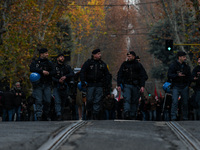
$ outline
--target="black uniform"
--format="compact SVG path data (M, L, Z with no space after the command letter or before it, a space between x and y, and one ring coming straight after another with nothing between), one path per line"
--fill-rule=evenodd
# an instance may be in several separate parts
M82 84L84 87L84 83L87 82L87 109L90 119L90 113L93 112L93 119L99 119L100 112L101 108L101 104L103 93L104 91L106 96L110 94L109 88L111 85L111 75L108 70L107 65L101 60L94 60L93 58L87 60L82 67L80 74L80 79L82 83Z
M134 119L136 118L138 103L140 94L139 93L140 88L145 86L145 82L148 78L146 72L141 63L134 59L133 61L127 61L123 62L118 72L117 82L118 86L123 85L124 95L124 118L127 119Z
M73 81L74 73L70 66L65 64L60 64L56 63L54 67L55 73L55 74L52 79L53 79L53 83L54 87L59 87L63 85L60 85L59 80L62 76L66 76L66 78L65 83L69 84L69 83L72 79Z
M41 76L40 80L40 84L45 84L43 83L51 85L52 83L52 77L55 73L55 71L53 67L53 63L48 59L44 59L38 58L37 60L33 60L30 66L30 72L35 72L40 74ZM43 74L43 70L45 70L49 72L49 75L48 76L44 76Z
M55 109L58 121L59 120L61 120L65 105L68 98L69 88L69 83L72 79L74 75L73 71L69 65L64 64L60 64L56 63L54 67L56 73L53 77L53 84L54 86L53 93L55 97ZM64 76L66 76L66 78L63 84L59 82L59 79Z
M170 66L168 72L168 78L172 80L172 84L173 86L177 86L182 88L189 85L189 84L191 80L191 75L190 68L184 61L181 65L178 61L178 60L174 61ZM178 76L178 72L182 72L182 73L186 75L181 77Z
M148 78L148 77L145 70L142 65L142 64L137 61L138 60L135 60L131 61L127 61L123 62L118 72L118 76L117 81L118 86L120 86L120 84L127 84L136 85L140 87L144 87L145 86L145 82Z
M175 120L177 119L178 109L178 98L180 94L181 96L182 112L183 120L188 120L188 108L189 90L189 86L191 79L191 75L190 68L184 61L182 64L177 60L170 65L168 72L168 77L172 82L172 101L171 116L171 120ZM178 73L181 72L186 76L179 76Z
M36 60L33 60L30 66L30 71L39 73L41 75L40 82L36 84L33 85L33 97L35 98L36 110L36 115L39 121L40 120L41 120L43 113L43 119L46 120L51 120L51 118L49 117L51 98L51 93L52 77L55 73L53 66L53 64L51 61L47 59L42 59L40 58ZM43 74L43 70L48 71L49 73L49 75L45 76Z
M110 86L111 75L108 70L106 63L105 63L101 60L88 59L84 64L82 68L81 69L80 78L82 82L86 81L87 82L87 86L92 86L103 87Z

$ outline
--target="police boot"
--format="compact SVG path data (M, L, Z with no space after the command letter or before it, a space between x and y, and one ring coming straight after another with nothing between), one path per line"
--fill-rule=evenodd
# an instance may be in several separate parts
M50 119L49 115L43 114L43 121L51 121L51 117Z
M98 113L94 113L93 116L93 120L100 120L100 114Z
M91 120L92 119L92 115L91 111L87 111L87 115L86 118L87 120Z
M42 121L42 117L37 117L37 121Z
M126 120L130 120L130 112L128 111L124 113L124 119Z

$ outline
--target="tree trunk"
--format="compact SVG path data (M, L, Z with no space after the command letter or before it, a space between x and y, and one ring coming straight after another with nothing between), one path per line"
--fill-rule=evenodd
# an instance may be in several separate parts
M170 15L165 5L165 4L164 0L161 0L161 2L163 5L164 10L167 16L173 30L175 35L175 38L177 42L177 44L180 44L182 43L179 36L177 26L177 22L176 18L175 9L176 8L175 5L174 0L171 0L172 16L170 16ZM188 63L191 68L192 70L193 68L192 61L190 60L189 55L187 55ZM184 47L181 45L180 46L181 50L185 52L187 54L188 54L187 51L185 51Z

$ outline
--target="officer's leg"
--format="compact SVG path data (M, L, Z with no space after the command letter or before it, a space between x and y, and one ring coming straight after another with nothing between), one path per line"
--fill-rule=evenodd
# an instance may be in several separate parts
M100 119L101 103L103 95L103 88L101 87L95 87L94 95L93 108L93 115L95 120L98 119Z
M59 90L58 88L54 88L53 90L53 94L55 97L55 110L56 116L61 116L61 101L60 97Z
M179 95L178 88L176 87L174 87L172 91L172 100L171 115L171 120L176 120L177 119L178 107L178 99Z
M131 118L135 119L136 118L138 106L140 93L139 92L139 87L133 85L132 87L131 98L132 102L131 100L131 108L130 112Z
M50 121L51 120L49 114L50 116L49 112L50 114L50 110L51 98L51 89L50 85L44 85L43 88L44 94L43 92L44 105L43 109L44 113L44 117L46 117L44 119L48 121Z
M182 106L183 111L182 109L183 120L188 120L188 106L189 92L188 86L184 88L181 92L182 105L183 107Z
M130 119L130 110L131 96L131 85L129 85L125 84L124 87L124 118L126 119Z
M42 87L40 86L38 86L34 88L33 91L33 96L35 99L36 112L36 116L38 120L41 120L42 114L43 105L42 102Z
M70 101L69 103L68 94L69 96L68 92L69 94L67 87L66 89L60 92L61 104L61 115L63 115L64 111L64 109L67 103L69 106Z
M157 121L156 120L157 113L156 110L153 110L153 121Z
M88 86L87 91L86 98L87 96L86 101L86 105L87 115L87 119L91 119L92 111L93 104L94 94L95 87L89 87Z
M197 104L196 108L194 110L194 120L200 120L200 90L198 90L200 89L196 90L195 99L195 104Z

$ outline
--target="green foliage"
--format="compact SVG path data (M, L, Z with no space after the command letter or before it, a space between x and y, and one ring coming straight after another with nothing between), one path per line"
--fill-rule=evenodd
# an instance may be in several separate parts
M164 64L166 65L170 65L169 64L174 57L174 53L170 51L166 51L165 46L165 40L168 39L174 39L172 34L170 33L174 33L172 31L172 27L171 29L169 23L165 18L165 20L161 20L155 24L151 30L150 29L149 35L150 47L149 52L152 54ZM178 47L174 47L175 50Z
M167 80L167 76L168 66L162 64L156 67L153 67L151 71L151 76L154 78L158 79L162 81L166 81Z
M165 18L165 19L160 20L154 24L152 28L149 33L149 38L148 36L150 47L149 52L154 55L157 59L161 61L162 64L160 66L156 67L151 70L152 76L154 78L160 79L163 80L166 76L168 68L171 62L176 59L176 54L179 49L180 51L180 46L175 46L174 44L173 52L171 51L167 51L165 48L165 40L168 39L172 39L176 44L176 39L175 37L174 30L169 22L169 20ZM187 42L196 42L193 38L192 32L189 31L194 31L193 29L194 17L190 17L192 16L191 12L187 12L184 14L184 18L181 18L181 16L178 12L176 16L177 22L177 31L181 40L187 43ZM191 47L185 47L185 49L192 57ZM184 23L183 25L182 19L184 19ZM193 41L192 40L188 39L193 39ZM188 34L185 33L190 33Z

